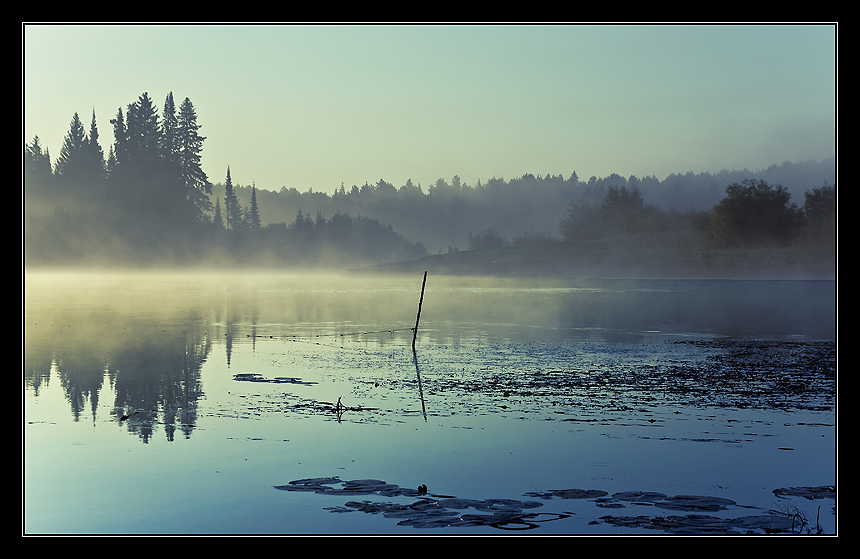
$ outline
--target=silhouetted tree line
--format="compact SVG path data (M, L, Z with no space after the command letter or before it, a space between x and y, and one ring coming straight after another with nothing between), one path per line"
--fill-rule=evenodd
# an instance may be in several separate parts
M424 246L407 240L379 221L338 211L329 221L319 217L309 229L301 214L291 226L277 220L264 226L253 185L248 203L239 202L228 167L223 196L212 196L212 185L201 166L203 140L193 104L187 97L176 110L172 93L168 94L160 114L146 92L111 119L114 138L106 157L100 145L95 112L88 132L76 112L53 168L50 154L36 135L24 148L24 237L25 259L28 263L111 263L130 264L167 263L196 264L237 262L280 265L318 263L340 255L344 261L418 257L424 254Z
M783 246L798 240L835 246L836 232L836 187L826 185L806 191L804 206L798 207L788 190L781 185L772 185L763 180L747 179L727 187L723 198L709 210L691 210L683 212L661 210L656 205L646 203L638 187L611 187L599 205L576 203L571 205L566 216L560 222L560 233L565 241L572 242L622 235L626 236L692 232L700 234L705 246L723 248L758 246Z
M508 180L495 177L471 186L455 175L450 181L440 178L425 188L409 179L400 187L386 181L337 188L331 193L283 187L277 192L234 183L228 166L224 183L211 184L200 166L203 140L193 105L187 97L176 111L171 92L160 115L146 93L111 119L114 137L106 157L100 146L94 111L88 132L76 113L53 168L50 155L36 136L24 149L25 217L25 256L29 262L148 261L159 258L179 263L234 262L303 265L340 258L350 262L407 259L423 255L426 245L439 252L447 251L537 247L548 243L584 241L623 235L693 233L715 246L736 246L744 243L783 242L799 238L828 239L827 219L815 217L835 206L835 186L816 192L802 208L791 209L790 195L798 196L807 185L835 180L835 161L785 163L754 173L748 170L674 174L664 179L618 175L582 180L576 175L526 175ZM779 219L755 217L762 212L770 216L778 206L786 208Z
M596 209L611 191L623 188L629 193L636 189L647 202L647 218L664 222L669 218L690 220L699 212L710 210L725 194L726 185L754 179L785 185L797 197L810 185L835 181L834 160L796 164L787 162L756 173L748 170L693 174L674 174L661 181L654 177L623 177L616 174L581 181L574 172L569 176L528 174L509 180L495 178L469 186L456 175L450 180L439 179L427 187L409 180L399 187L382 179L350 187L340 186L332 193L283 187L278 191L256 191L263 223L285 220L301 209L313 215L317 211L329 216L339 212L365 215L391 225L407 238L419 240L434 253L477 247L532 246L539 242L561 238L559 223L572 205ZM234 192L247 205L252 187L234 187ZM593 221L587 221L579 226L594 237L600 234L600 228L589 228ZM215 184L212 191L223 197L223 185Z
M108 259L154 257L169 251L177 258L188 259L198 249L204 226L209 222L211 184L201 166L203 138L192 101L187 96L177 109L171 92L167 95L161 115L146 92L136 101L119 110L111 121L114 138L106 157L100 145L95 110L88 132L75 112L59 155L52 167L48 150L43 149L37 136L24 148L25 256L32 261L80 261Z

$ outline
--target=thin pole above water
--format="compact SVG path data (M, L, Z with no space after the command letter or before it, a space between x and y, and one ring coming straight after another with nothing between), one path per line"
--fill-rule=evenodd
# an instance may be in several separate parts
M427 275L427 271L425 270L423 278L421 292L415 326L413 332L413 337L412 346L414 350L415 346L417 335L420 318L421 310L423 302L424 292L426 283Z

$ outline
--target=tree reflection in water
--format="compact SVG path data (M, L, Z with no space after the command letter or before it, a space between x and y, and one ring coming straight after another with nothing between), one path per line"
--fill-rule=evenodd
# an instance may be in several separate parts
M37 394L42 386L58 380L71 409L73 419L78 422L88 410L96 422L100 395L111 388L114 393L113 413L117 421L127 415L122 422L129 431L137 434L144 443L149 441L157 424L161 424L169 441L173 441L177 430L189 438L196 423L198 401L204 396L199 372L211 349L211 339L199 315L156 316L150 311L147 316L119 310L117 301L93 301L91 293L85 300L66 299L63 305L37 303L29 304L25 312L24 383Z

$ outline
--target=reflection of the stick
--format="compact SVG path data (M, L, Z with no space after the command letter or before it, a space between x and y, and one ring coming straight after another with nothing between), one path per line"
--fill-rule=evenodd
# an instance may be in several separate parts
M422 409L422 413L426 422L427 419L425 404L423 394L423 389L421 381L420 371L419 369L416 350L413 345L413 361L416 369L417 381L418 379L419 396L421 401Z
M341 397L339 397L335 408L336 419L338 423L342 423L342 417L345 410L345 406L341 402Z

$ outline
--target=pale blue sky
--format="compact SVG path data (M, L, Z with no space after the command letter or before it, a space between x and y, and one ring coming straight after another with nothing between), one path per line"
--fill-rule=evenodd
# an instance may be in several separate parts
M105 153L113 140L110 119L146 91L160 108L170 91L178 104L187 96L195 105L204 136L203 165L212 182L222 182L229 164L234 182L275 190L285 186L331 193L336 187L385 180L399 187L409 178L424 186L459 175L468 185L494 177L513 178L525 173L600 177L613 173L638 176L748 168L755 170L788 161L818 160L836 155L836 27L831 25L750 26L465 25L157 26L24 25L23 30L23 144L37 134L55 159L76 110L88 129L94 108Z

